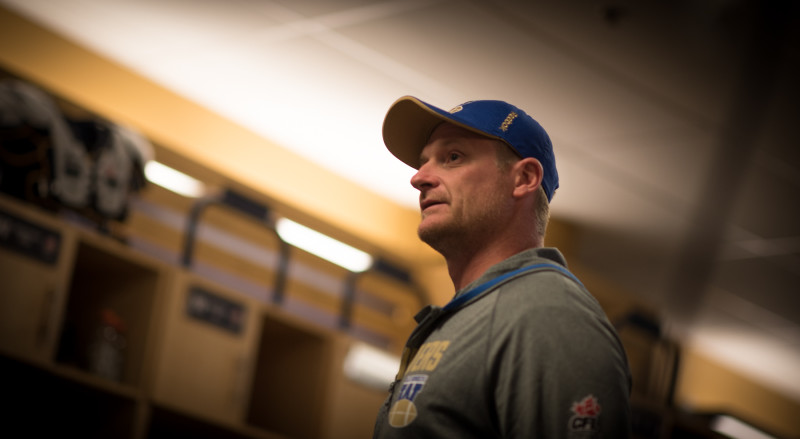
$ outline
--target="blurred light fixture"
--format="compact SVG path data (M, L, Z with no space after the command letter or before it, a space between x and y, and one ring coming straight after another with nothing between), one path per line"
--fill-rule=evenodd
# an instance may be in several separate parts
M181 195L193 198L199 198L206 194L206 188L204 183L170 167L158 162L151 160L145 166L145 176L149 181Z
M372 258L369 254L285 218L279 218L276 223L277 232L283 241L322 258L353 272L362 272L370 268L373 262Z
M728 415L716 415L711 422L711 429L716 432L720 433L734 439L777 439L776 437L768 434L740 420Z
M384 391L388 389L389 385L393 382L399 368L400 362L400 358L384 351L364 343L355 343L350 348L345 358L343 366L345 376L354 381L369 387Z

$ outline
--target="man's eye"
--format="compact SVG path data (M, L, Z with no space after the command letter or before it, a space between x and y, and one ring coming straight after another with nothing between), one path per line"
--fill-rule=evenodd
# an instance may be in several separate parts
M460 157L461 156L457 153L450 153L448 158L450 162L451 161L457 161Z

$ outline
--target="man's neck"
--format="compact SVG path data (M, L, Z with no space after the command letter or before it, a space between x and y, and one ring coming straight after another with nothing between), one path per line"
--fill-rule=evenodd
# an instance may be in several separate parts
M457 292L476 280L490 268L516 254L528 249L537 247L535 245L516 245L512 246L498 246L492 247L471 255L461 255L461 257L452 255L446 258L450 277Z

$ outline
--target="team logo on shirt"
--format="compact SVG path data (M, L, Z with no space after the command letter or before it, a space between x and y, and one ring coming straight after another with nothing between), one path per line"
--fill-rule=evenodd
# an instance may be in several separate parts
M427 375L407 375L403 381L399 391L397 400L392 406L389 412L388 419L390 426L399 428L407 426L417 417L417 409L414 403L414 400L419 392L423 389L428 377Z
M417 395L421 392L429 377L426 373L433 372L439 364L444 353L450 345L450 340L441 340L424 343L414 355L412 360L407 366L401 366L401 373L405 375L395 401L389 412L388 419L390 425L397 428L406 427L418 416L417 408L414 402Z
M573 402L571 409L573 415L569 421L569 428L573 431L596 431L598 427L599 416L601 412L601 407L598 402L597 398L590 394L578 402Z

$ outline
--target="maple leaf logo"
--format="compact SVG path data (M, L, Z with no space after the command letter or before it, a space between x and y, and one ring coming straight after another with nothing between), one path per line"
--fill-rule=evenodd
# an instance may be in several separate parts
M589 395L579 402L573 403L571 410L578 416L595 417L599 415L601 411L601 407L598 403L596 398L592 395Z

